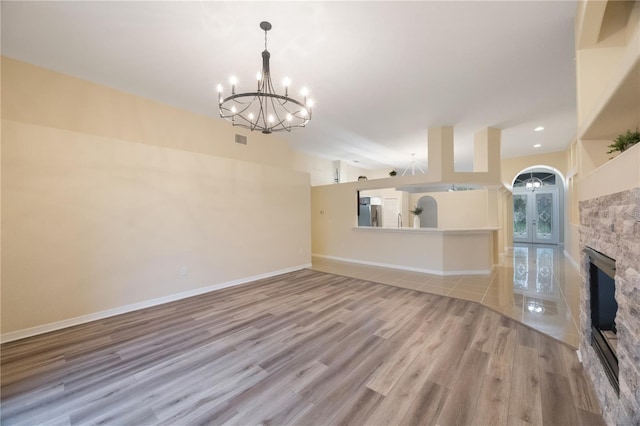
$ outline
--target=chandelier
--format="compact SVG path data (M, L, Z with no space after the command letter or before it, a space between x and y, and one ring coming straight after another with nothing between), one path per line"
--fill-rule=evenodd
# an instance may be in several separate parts
M257 74L257 92L235 93L237 80L234 76L230 78L231 90L231 95L223 97L223 86L217 85L220 117L230 121L235 126L243 127L252 131L258 130L266 134L279 131L289 131L293 128L305 127L311 118L313 101L307 98L308 92L305 88L301 92L304 101L297 100L289 96L290 79L284 79L284 95L276 93L271 78L269 62L270 54L267 48L267 33L273 26L268 22L264 21L260 23L260 27L265 33L265 49L262 53L262 71Z
M525 181L524 182L525 188L526 188L532 192L534 192L543 185L543 184L542 180L537 177L533 177L533 172L531 172L531 177Z

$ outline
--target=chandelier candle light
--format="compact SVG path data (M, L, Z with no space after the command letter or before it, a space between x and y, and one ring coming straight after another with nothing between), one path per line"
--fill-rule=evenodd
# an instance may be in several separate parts
M532 171L531 173L531 177L525 181L525 187L529 190L533 192L535 192L536 189L540 188L543 184L543 182L538 177L534 177Z
M234 76L230 78L231 90L231 96L223 97L223 86L217 85L220 116L229 121L235 126L243 127L252 131L258 130L266 134L279 131L289 131L293 128L305 127L311 118L313 101L307 98L308 93L307 89L302 89L301 94L303 98L302 102L288 96L290 81L287 77L284 81L284 95L276 93L272 83L269 64L270 54L267 48L267 33L272 27L269 22L264 21L260 23L260 27L265 33L265 49L262 53L262 71L257 74L257 92L235 93L237 80Z

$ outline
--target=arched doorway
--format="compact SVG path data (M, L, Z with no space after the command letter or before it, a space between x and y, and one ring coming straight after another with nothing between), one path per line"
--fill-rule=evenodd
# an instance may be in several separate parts
M560 220L563 201L563 178L557 170L542 166L536 166L521 171L514 179L512 184L513 200L513 241L521 243L531 243L558 244L563 227Z
M420 217L420 228L438 228L438 220L437 201L433 197L429 196L422 196L418 201L417 205L423 209L423 212Z

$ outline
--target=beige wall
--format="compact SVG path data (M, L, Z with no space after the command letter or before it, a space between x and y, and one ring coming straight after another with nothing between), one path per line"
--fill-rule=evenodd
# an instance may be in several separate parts
M578 143L580 148L577 152L578 167L581 177L591 172L606 163L612 158L616 156L616 154L607 154L608 150L608 145L612 142L605 140L583 140Z
M426 173L412 176L410 167L407 167L405 176L401 175L406 171L402 169L396 169L397 177L407 178L411 176L418 183L439 182L470 184L478 183L495 185L500 182L501 173L500 150L501 130L494 128L484 128L474 134L474 172L456 172L454 165L454 128L450 126L428 128L427 144L429 153L428 160L428 165ZM331 162L331 179L328 179L326 168L330 166L327 161L310 155L300 153L293 156L294 169L311 173L311 181L314 186L335 183L336 168L340 176L339 183L356 182L359 176L365 176L370 180L389 178L389 174L393 169L389 168L377 169L368 169L357 167L359 165L350 161L336 160Z
M435 273L443 273L471 271L488 271L495 262L494 231L452 233L442 232L443 226L439 226L439 230L423 230L419 231L390 229L353 229L357 224L357 190L366 190L366 196L388 193L371 187L376 182L356 183L312 187L312 252L318 255L361 262ZM452 229L487 228L487 190L452 193L428 193L438 198L439 218L443 218L445 224ZM410 225L412 217L403 214L405 228ZM417 201L417 194L406 197L408 208L410 196ZM403 178L388 179L401 182Z
M570 223L565 234L567 250L574 260L580 261L578 202L600 196L626 190L638 186L639 150L633 148L619 155L607 153L609 144L622 132L640 127L640 106L638 92L640 69L640 2L636 1L579 1L576 17L576 35L577 119L577 140L570 148L570 162L574 173L569 181Z
M282 167L291 168L291 152L286 141L274 135L268 135L230 126L226 122L186 111L83 80L37 67L2 56L3 119L29 123L94 135L163 147ZM237 133L248 137L248 145L235 144L233 137ZM212 98L212 109L216 105Z
M582 175L580 185L578 197L579 201L587 200L640 187L640 144L637 144L632 147L617 155L614 159L603 164L598 168L588 173Z
M629 59L633 61L637 58L640 23L640 1L584 1L579 3L576 18L576 57L578 132L588 129L583 125L602 120L595 112L600 112L603 101L609 104L606 108L613 108L616 112L597 125L608 124L609 119L618 120L617 114L624 115L632 112L631 103L610 103L609 91L619 83L622 75L620 67ZM627 126L614 127L618 132L626 130ZM637 98L637 94L629 94Z
M557 152L549 153L520 157L503 159L501 163L502 165L502 182L506 187L510 187L515 177L524 169L534 166L548 166L557 169L565 178L567 174L567 151L559 151Z
M310 182L311 186L325 185L334 183L335 176L332 165L333 161L323 158L298 151L292 151L292 168L298 171L308 173L310 176Z
M499 243L502 239L500 231L487 229L501 227L499 212L500 165L498 159L500 140L500 130L489 129L479 132L478 147L486 151L480 162L485 164L487 170L480 172L454 172L453 161L453 128L449 127L429 128L428 146L429 150L429 168L425 174L381 179L371 181L312 187L312 252L318 255L438 273L474 271L488 271L496 262ZM424 228L419 231L367 229L353 229L357 222L356 215L357 190L370 192L381 188L407 188L407 192L453 184L480 185L490 188L476 191L444 192L428 193L438 201L438 230ZM412 220L407 211L414 206L419 198L418 194L413 194L402 201L401 211L406 227ZM455 234L450 231L461 229L466 230Z
M441 192L410 194L407 203L403 203L402 209L403 223L410 226L412 217L407 211L414 206L422 195L429 195L435 198L438 204L438 224L440 229L463 229L487 227L497 227L493 248L495 258L513 246L512 235L512 193L504 188L482 190L451 192ZM357 258L362 255L364 249L349 242L352 228L355 224L355 205L351 211L351 206L355 201L356 186L333 185L312 191L312 199L328 216L319 216L317 211L312 210L313 224L312 237L314 253L331 256L347 258ZM556 152L529 156L501 160L502 179L505 184L510 185L514 177L522 170L534 166L548 166L556 169L565 176L568 172L568 152ZM389 179L387 184L398 182L395 186L401 186L404 178ZM467 173L464 177L469 177L468 181L473 182L475 177L473 173ZM368 189L366 195L370 196L380 190ZM572 232L564 218L562 224L568 232ZM566 237L566 231L563 238L573 246L573 239ZM366 187L371 188L377 182L369 182ZM426 181L430 175L423 175ZM367 235L366 239L375 238Z
M577 217L570 217L571 213L577 216L577 202L607 193L623 191L638 186L638 153L640 153L640 146L631 149L622 154L618 154L616 161L608 161L616 154L606 154L605 146L611 141L598 141L586 140L571 145L566 151L530 156L506 159L502 159L502 173L504 185L510 185L514 177L522 170L534 166L549 166L558 170L567 180L564 192L565 207L560 210L563 215L561 222L563 231L561 238L566 252L577 264L582 256L579 250L579 225ZM512 218L511 212L508 219Z
M291 158L286 142L272 135L250 134L248 146L233 144L234 129L222 120L211 119L26 64L2 58L2 335L63 322L152 300L310 264L310 175L290 170Z
M409 203L412 210L420 198L427 195L432 197L437 201L438 219L438 228L445 229L452 229L479 228L488 226L488 195L487 190L476 190L472 191L436 192L427 193L410 194Z
M2 184L2 122L0 119L0 336L1 334L1 324L2 316L1 318L2 296L2 260L2 225L2 190L1 192ZM1 85L2 77L2 68L0 65L0 101L2 98L2 83ZM0 102L0 118L2 113L2 102ZM0 10L0 16L1 14L1 8ZM2 58L0 55L0 60Z
M294 170L309 173L312 186L326 185L335 183L335 166L339 163L340 177L341 183L358 181L359 176L365 176L370 180L384 178L388 178L392 168L378 169L373 170L362 168L344 161L338 160L334 161L299 151L292 151L292 166Z
M374 170L358 167L354 165L346 164L343 174L342 178L342 182L354 182L358 180L359 176L366 176L368 180L380 179L389 177L389 173L392 169L391 168L383 169L376 169Z

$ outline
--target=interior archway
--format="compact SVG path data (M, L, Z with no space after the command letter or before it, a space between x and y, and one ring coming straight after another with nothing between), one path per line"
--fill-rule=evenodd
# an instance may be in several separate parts
M417 205L423 209L423 212L420 216L420 228L438 228L438 220L437 201L433 197L429 196L423 196L418 200Z
M564 205L565 179L561 172L551 166L537 165L525 168L516 174L511 181L511 191L513 195L512 224L512 239L514 243L527 243L560 244L564 243Z
M559 182L555 185L564 187L566 181L564 175L557 169L553 167L545 165L534 165L525 168L521 170L512 177L511 184L511 189L513 189L517 179L520 175L533 172L534 173L552 173L559 177Z

